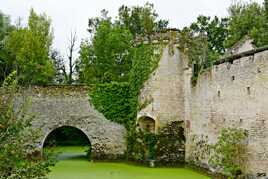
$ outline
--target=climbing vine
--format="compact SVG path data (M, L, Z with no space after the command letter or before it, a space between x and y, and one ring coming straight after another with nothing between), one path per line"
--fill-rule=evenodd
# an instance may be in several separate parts
M111 82L113 83L98 84L94 86L90 93L91 100L90 101L96 108L99 112L103 113L106 118L110 120L127 126L130 119L129 118L129 114L131 113L130 98L131 98L129 90L129 83L125 82L120 83L118 82Z
M245 153L247 134L245 130L232 128L227 128L222 130L218 138L218 142L214 145L212 145L213 152L210 158L210 163L215 166L214 167L219 169L221 173L222 172L229 177L234 178L235 178L239 175L242 174L242 168L244 161L243 155L245 154Z
M156 68L160 59L162 51L158 46L149 45L141 44L131 49L132 58L132 67L130 72L130 76L128 82L115 82L100 84L96 84L90 91L91 103L95 106L97 110L104 114L105 117L110 120L125 125L129 129L134 125L136 117L137 111L139 107L138 97L141 89L144 83L149 77L149 76Z
M136 161L145 161L148 157L152 159L155 155L155 151L154 148L156 140L154 134L146 134L140 131L136 131L135 121L138 110L143 106L139 102L138 98L141 89L143 85L153 71L157 68L160 58L162 54L162 45L141 44L136 46L131 49L132 59L132 65L130 73L128 82L114 82L102 84L98 84L90 91L91 103L95 106L97 110L104 114L105 117L110 120L122 124L126 127L128 132L127 137L127 155L129 159Z

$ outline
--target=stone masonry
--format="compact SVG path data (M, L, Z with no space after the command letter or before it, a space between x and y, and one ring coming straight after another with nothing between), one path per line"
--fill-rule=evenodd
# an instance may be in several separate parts
M241 50L236 47L236 58L228 61L222 60L211 68L202 73L198 78L197 84L194 87L191 82L192 69L188 67L188 60L176 47L173 54L169 54L168 45L164 50L158 68L153 72L141 91L140 102L142 104L148 102L147 106L138 113L138 120L143 117L149 117L155 120L156 131L168 122L177 121L184 121L186 142L185 147L185 160L188 162L194 162L203 167L212 169L208 162L209 156L209 145L215 143L221 130L228 127L239 128L245 129L249 134L244 166L242 166L245 173L249 174L255 178L259 176L268 176L268 48L264 48L260 51L255 51L251 48L248 54L245 49ZM241 44L243 48L250 46L246 40L246 45ZM240 51L244 54L239 55Z
M190 94L190 118L186 119L188 124L187 131L186 159L190 159L193 153L201 152L203 148L192 148L193 143L197 143L202 140L209 144L215 143L219 134L221 129L229 127L240 128L247 130L249 135L248 140L248 145L246 159L244 166L244 171L255 176L268 174L268 87L268 51L263 51L249 56L236 59L232 62L228 62L217 65L200 76L195 87L189 88ZM200 161L203 165L208 165L208 157L206 153Z
M159 127L166 125L169 121L184 121L184 95L185 97L184 91L185 71L189 70L188 65L188 61L183 58L183 54L179 52L179 50L174 47L174 53L170 54L170 48L171 47L167 46L163 49L163 53L159 63L158 67L153 73L144 85L144 87L141 91L140 99L140 103L146 105L138 114L138 119L141 119L145 117L149 117L155 120L155 126L156 132ZM183 60L177 60L181 58Z
M126 148L125 136L126 132L124 127L108 120L101 114L89 103L88 88L81 86L50 86L46 87L34 87L22 92L31 98L31 107L29 112L35 116L33 123L34 128L40 129L41 137L38 145L42 149L46 137L54 130L60 127L67 126L74 127L83 131L90 141L92 149L92 157L96 159L114 159L123 156Z

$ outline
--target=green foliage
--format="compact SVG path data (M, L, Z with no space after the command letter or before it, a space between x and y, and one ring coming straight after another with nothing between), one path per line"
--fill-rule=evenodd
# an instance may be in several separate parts
M208 47L207 48L209 49L210 53L216 53L219 55L223 54L225 51L224 42L228 34L227 32L228 24L228 19L226 18L219 19L216 15L213 20L211 17L204 16L200 16L197 18L197 22L192 23L190 27L190 28L197 36L202 34L206 36L207 38Z
M194 73L192 79L193 84L195 84L197 80L198 76L203 70L208 68L212 66L214 62L220 58L224 54L227 49L232 47L246 36L248 36L254 40L254 43L257 47L267 45L268 43L268 4L266 0L263 7L257 3L253 2L247 3L243 3L239 2L232 5L229 9L229 17L220 19L217 17L212 18L205 16L199 16L196 22L192 23L190 27L186 27L181 30L179 37L180 43L179 45L181 50L183 50L189 56L190 64L194 64Z
M129 131L127 139L128 141L128 152L127 150L129 160L133 160L144 164L147 160L156 160L157 165L167 165L174 166L183 164L185 159L185 151L184 146L185 142L184 131L181 126L181 122L173 122L161 128L161 129L157 134L151 133L147 131L138 130L133 128Z
M232 5L229 9L230 18L229 27L229 34L228 38L225 43L226 47L229 48L231 47L247 35L253 39L256 46L260 46L268 44L268 38L267 29L265 28L266 24L265 15L265 11L263 7L257 3L255 2L247 3L249 4L239 2Z
M195 47L196 48L201 45L201 49L199 53L193 50L193 54L191 59L193 59L195 64L199 64L200 68L206 68L211 66L213 62L217 60L226 50L224 46L224 42L228 35L228 19L226 18L219 19L219 18L215 16L213 20L211 17L201 16L197 17L197 22L192 23L190 27Z
M158 15L155 10L153 4L147 3L143 6L139 6L129 7L124 5L119 8L118 23L123 26L130 30L130 31L133 35L135 37L138 35L143 36L147 36L149 37L152 33L156 31L160 31L166 28L167 28L168 22L167 20L157 20Z
M110 18L107 11L103 10L100 17L93 18L89 19L88 26L88 30L91 36L91 40L84 40L80 46L79 59L76 66L76 70L79 75L79 81L88 84L107 83L114 81L121 82L125 82L129 81L129 77L133 62L132 55L135 48L133 43L135 38L138 36L145 36L149 37L154 31L160 31L167 27L168 22L164 20L157 20L158 16L154 9L153 4L146 3L144 6L133 6L135 7L122 6L119 8L118 17L114 22Z
M128 30L117 25L112 24L109 20L104 20L100 22L93 39L92 44L87 41L82 42L80 47L78 67L80 81L88 84L97 83L102 83L114 81L127 81L129 72L131 65L130 49L132 46L132 36Z
M218 17L214 17L212 20L211 17L203 16L199 16L196 22L192 23L190 27L186 27L180 31L179 38L180 42L179 43L179 48L183 51L189 56L189 60L190 64L188 65L193 65L194 71L192 79L192 83L195 84L197 80L199 73L208 68L212 66L215 61L222 55L223 55L225 51L224 42L228 35L228 19L226 18L219 19Z
M127 154L128 160L135 161L135 162L144 163L148 160L152 160L156 159L156 145L158 140L156 134L145 131L137 130L136 129L132 127L128 132L127 140L128 144L127 149Z
M131 102L132 112L131 117L132 115L132 119L136 119L137 110L139 109L141 105L139 104L138 97L140 93L141 88L142 88L144 83L149 77L149 76L157 67L163 51L161 46L157 47L157 46L141 44L135 48L133 48L132 55L133 58L132 67L130 74L130 92L132 96Z
M178 122L172 122L161 128L157 135L156 156L156 160L159 165L172 166L174 166L184 164L185 158L185 140L183 124L184 123L176 121Z
M114 82L102 84L97 84L91 91L90 95L92 104L96 107L96 109L104 114L106 118L111 120L125 125L128 130L127 141L127 155L128 159L136 161L144 162L146 159L151 158L149 159L155 158L155 149L154 149L156 140L151 140L155 137L150 134L147 135L141 132L137 132L135 128L135 123L137 112L140 106L138 101L138 97L140 93L140 90L143 86L144 82L148 79L150 74L154 71L158 64L162 51L160 47L156 48L156 47L150 45L146 45L142 44L142 45L131 48L132 63L132 67L130 73L130 79L128 83L120 83ZM157 48L159 53L154 53Z
M14 28L10 23L10 18L4 14L0 11L0 85L7 76L9 74L12 72L12 59L10 58L8 50L5 47L5 40L8 36L11 31L15 29Z
M162 54L162 48L160 45L159 47L152 45L148 45L142 44L132 49L132 51L131 55L133 59L132 60L132 66L130 74L130 83L131 93L132 91L134 97L135 95L137 98L140 91L139 91L142 87L144 83L148 78L151 73L155 70L158 65L158 63Z
M212 146L213 152L210 158L210 162L216 167L220 169L228 176L234 178L242 172L242 168L244 160L243 161L243 156L245 153L247 135L245 131L246 130L230 128L227 128L222 130L218 138L218 142L214 145Z
M90 94L92 103L96 108L98 110L104 114L106 118L119 123L123 124L128 127L134 124L136 117L137 111L139 107L138 101L138 97L141 89L144 83L157 66L160 58L161 50L159 50L160 54L154 54L154 50L153 46L149 45L141 45L131 49L131 55L133 59L132 65L130 73L130 81L118 83L119 82L104 83L96 84L94 88L92 89Z
M19 83L24 85L27 84L46 84L52 82L54 75L54 69L53 64L49 56L49 52L51 45L52 41L52 37L50 24L51 24L50 20L45 14L41 15L37 15L32 8L29 18L28 23L28 27L19 27L15 30L10 33L5 42L5 46L10 54L9 58L13 58L13 68L18 71L18 77Z
M137 111L140 107L138 100L141 88L150 75L155 69L160 59L162 51L161 47L142 44L134 47L133 41L136 35L149 35L157 28L162 28L166 27L167 23L163 21L159 21L156 25L156 15L151 4L146 4L145 7L135 7L131 8L122 6L119 11L119 19L113 23L107 15L107 11L102 11L102 16L98 18L90 19L88 32L91 32L92 42L86 40L81 43L79 62L77 65L77 70L79 74L79 78L81 82L89 84L95 84L90 93L91 98L90 102L95 106L98 111L102 112L107 119L125 125L128 131L127 142L128 140L127 154L128 158L137 161L143 161L148 158L154 158L155 154L153 140L154 136L148 135L135 131L135 123Z
M61 84L66 84L68 81L68 77L65 65L65 61L63 57L61 56L60 52L54 49L50 51L50 58L51 58L53 62L53 66L54 66L56 72L54 81L56 82L54 83Z
M32 117L26 114L28 107L28 101L22 101L22 104L14 110L15 108L14 103L14 99L16 92L16 86L17 82L15 81L16 73L12 73L5 81L0 89L0 154L0 179L30 179L28 178L37 179L46 178L47 173L50 171L49 168L53 163L49 160L43 160L39 158L38 152L33 144L35 143L38 138L38 131L32 129L31 126Z
M119 123L121 124L125 124L127 126L130 119L129 120L129 115L131 112L130 102L129 102L131 97L130 95L129 88L129 84L125 82L126 83L111 82L113 83L98 84L92 89L90 95L91 99L90 102L95 106L97 110L104 114L106 118Z

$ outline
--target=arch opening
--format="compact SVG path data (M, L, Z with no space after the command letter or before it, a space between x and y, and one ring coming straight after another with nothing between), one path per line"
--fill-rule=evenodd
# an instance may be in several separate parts
M156 128L155 125L155 120L153 118L146 116L142 117L141 116L138 120L138 124L139 128L143 130L151 133L155 133Z
M61 159L65 159L67 155L68 157L66 158L81 157L86 157L90 158L91 152L91 144L89 139L87 135L81 130L75 127L69 126L63 126L57 128L53 130L45 137L44 142L43 140L42 150L46 152L51 150L56 153L63 153L58 156L60 160ZM70 155L72 154L70 153L74 154L76 155Z

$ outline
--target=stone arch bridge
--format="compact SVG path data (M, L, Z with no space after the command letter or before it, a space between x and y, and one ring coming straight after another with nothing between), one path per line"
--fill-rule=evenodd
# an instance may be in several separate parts
M27 96L30 97L31 103L29 111L29 114L34 115L33 128L40 129L41 135L40 140L36 142L41 150L47 136L55 129L66 126L74 127L84 132L84 133L88 138L91 144L92 157L96 159L115 159L122 156L126 149L125 136L126 132L123 126L108 120L91 105L88 95L89 87L81 86L49 86L45 87L32 87L29 89L23 91L23 96Z

